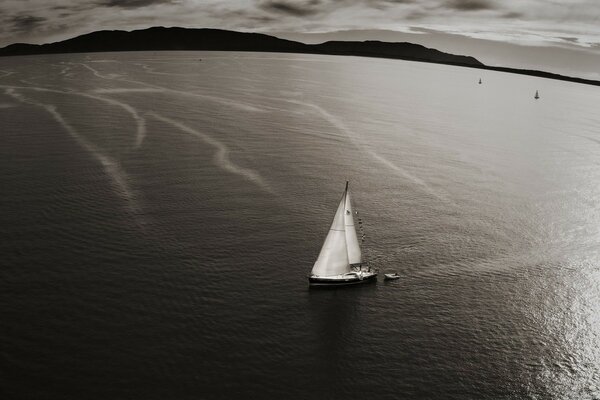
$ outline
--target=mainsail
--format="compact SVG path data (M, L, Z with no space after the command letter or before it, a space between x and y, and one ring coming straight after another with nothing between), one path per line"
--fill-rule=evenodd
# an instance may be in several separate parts
M351 272L351 264L361 263L361 253L354 224L348 188L348 183L346 183L346 188L339 204L329 231L318 257L310 274L317 276L328 276L339 275Z
M348 189L348 183L346 189L346 199L345 206L346 210L345 215L345 227L347 248L349 263L352 265L357 264L361 264L361 252L354 223L353 213L351 203L351 198L350 193Z

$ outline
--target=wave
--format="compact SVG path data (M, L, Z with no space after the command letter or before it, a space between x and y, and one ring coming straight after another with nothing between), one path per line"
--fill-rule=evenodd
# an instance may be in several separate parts
M104 102L121 108L130 114L136 123L136 133L135 148L139 148L146 136L147 132L145 119L138 113L137 109L126 103L110 98L104 97L82 92L61 90L35 86L12 86L0 85L0 87L11 89L29 90L56 93L67 95L74 95L88 98ZM31 84L31 82L24 81L27 84Z
M42 108L49 113L74 140L85 150L92 155L95 160L101 164L105 172L111 179L116 193L126 201L130 210L138 217L141 215L139 206L135 196L128 183L128 178L126 174L122 169L118 161L102 153L99 148L87 140L72 126L68 122L57 110L55 105L41 103L27 98L16 92L14 88L9 88L5 90L6 94L23 103L30 104Z
M67 65L66 66L64 62L60 62L59 64L50 64L54 67L56 67L61 69L59 73L61 75L68 75L68 71L72 68L71 67Z
M446 195L437 190L436 190L423 180L409 173L409 172L393 163L370 148L366 146L361 138L349 128L338 118L323 108L315 104L296 100L292 100L286 99L287 102L310 108L316 111L326 120L344 134L358 147L362 149L373 158L390 169L394 171L399 175L407 179L421 187L424 191L442 201L454 204Z
M221 97L185 91L163 87L139 81L124 79L118 79L119 81L142 85L156 89L162 90L166 93L178 94L182 96L199 98L230 107L240 109L238 110L253 112L265 112L265 110L252 105Z
M67 64L76 65L80 65L85 68L89 70L96 76L103 79L110 80L117 78L121 76L120 74L113 74L105 75L101 73L97 70L84 63L69 63Z
M229 155L230 150L225 144L204 133L190 127L182 123L152 112L148 114L160 121L175 127L184 132L195 136L212 146L217 150L213 159L215 165L224 170L242 177L245 179L250 181L258 186L262 189L268 192L273 193L271 188L269 186L257 172L251 169L240 167L230 160Z
M597 144L600 144L600 140L599 140L595 138L583 135L580 135L576 134L572 136L576 136L587 140L593 142Z
M134 64L142 67L146 73L158 75L177 76L192 76L195 74L186 74L176 73L160 72L151 67L146 64L141 63L138 63Z
M165 91L161 89L147 88L111 88L109 89L96 89L92 92L102 94L112 94L133 93L160 93Z
M0 70L0 78L3 78L16 73L17 72L11 71Z
M185 91L184 91L163 87L148 83L134 80L124 79L121 75L117 74L104 75L97 70L84 63L70 63L73 64L80 65L91 71L96 76L106 80L113 80L141 85L171 93L200 98L245 111L256 112L264 112L264 110L249 104L240 102L233 100L220 97Z
M136 122L136 134L135 149L139 148L143 142L145 138L147 133L146 124L146 120L139 114L135 108L126 103L110 98L83 93L78 93L83 96L101 101L120 107L128 112Z

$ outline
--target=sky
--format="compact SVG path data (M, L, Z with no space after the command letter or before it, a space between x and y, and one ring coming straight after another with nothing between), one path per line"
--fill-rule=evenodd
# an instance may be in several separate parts
M510 56L511 49L524 56L547 53L549 49L555 50L560 65L549 67L560 73L577 73L590 77L600 78L600 67L593 66L600 58L600 0L53 0L0 0L0 47L16 42L43 43L61 40L98 30L109 29L133 30L154 26L206 27L269 33L306 42L313 41L322 33L342 31L335 39L382 39L393 33L399 38L410 39L414 42L450 44L450 48L436 47L443 51L457 51L477 57L486 64L525 67L531 63L536 64L535 59L520 63L519 56L506 59L492 56L502 47L501 53ZM565 58L574 56L586 59L584 69ZM468 51L474 45L476 54ZM490 46L486 53L486 42Z

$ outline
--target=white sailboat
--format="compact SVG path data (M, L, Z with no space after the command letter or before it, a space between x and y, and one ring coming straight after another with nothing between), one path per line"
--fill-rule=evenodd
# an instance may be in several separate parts
M539 93L536 89L536 92L534 98L535 99L539 99L540 98Z
M377 272L362 268L362 255L355 228L350 194L347 181L346 186L329 231L309 277L310 286L333 286L359 284L376 280Z

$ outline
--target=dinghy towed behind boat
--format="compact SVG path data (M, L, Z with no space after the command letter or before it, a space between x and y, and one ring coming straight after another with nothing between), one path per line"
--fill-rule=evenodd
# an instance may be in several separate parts
M387 273L389 274L384 274L384 280L396 280L400 278L400 277L401 276L396 273Z
M350 285L376 281L377 273L369 269L364 270L362 266L362 255L355 228L350 194L347 181L346 186L329 231L326 237L318 257L312 269L309 279L310 286L335 286Z

